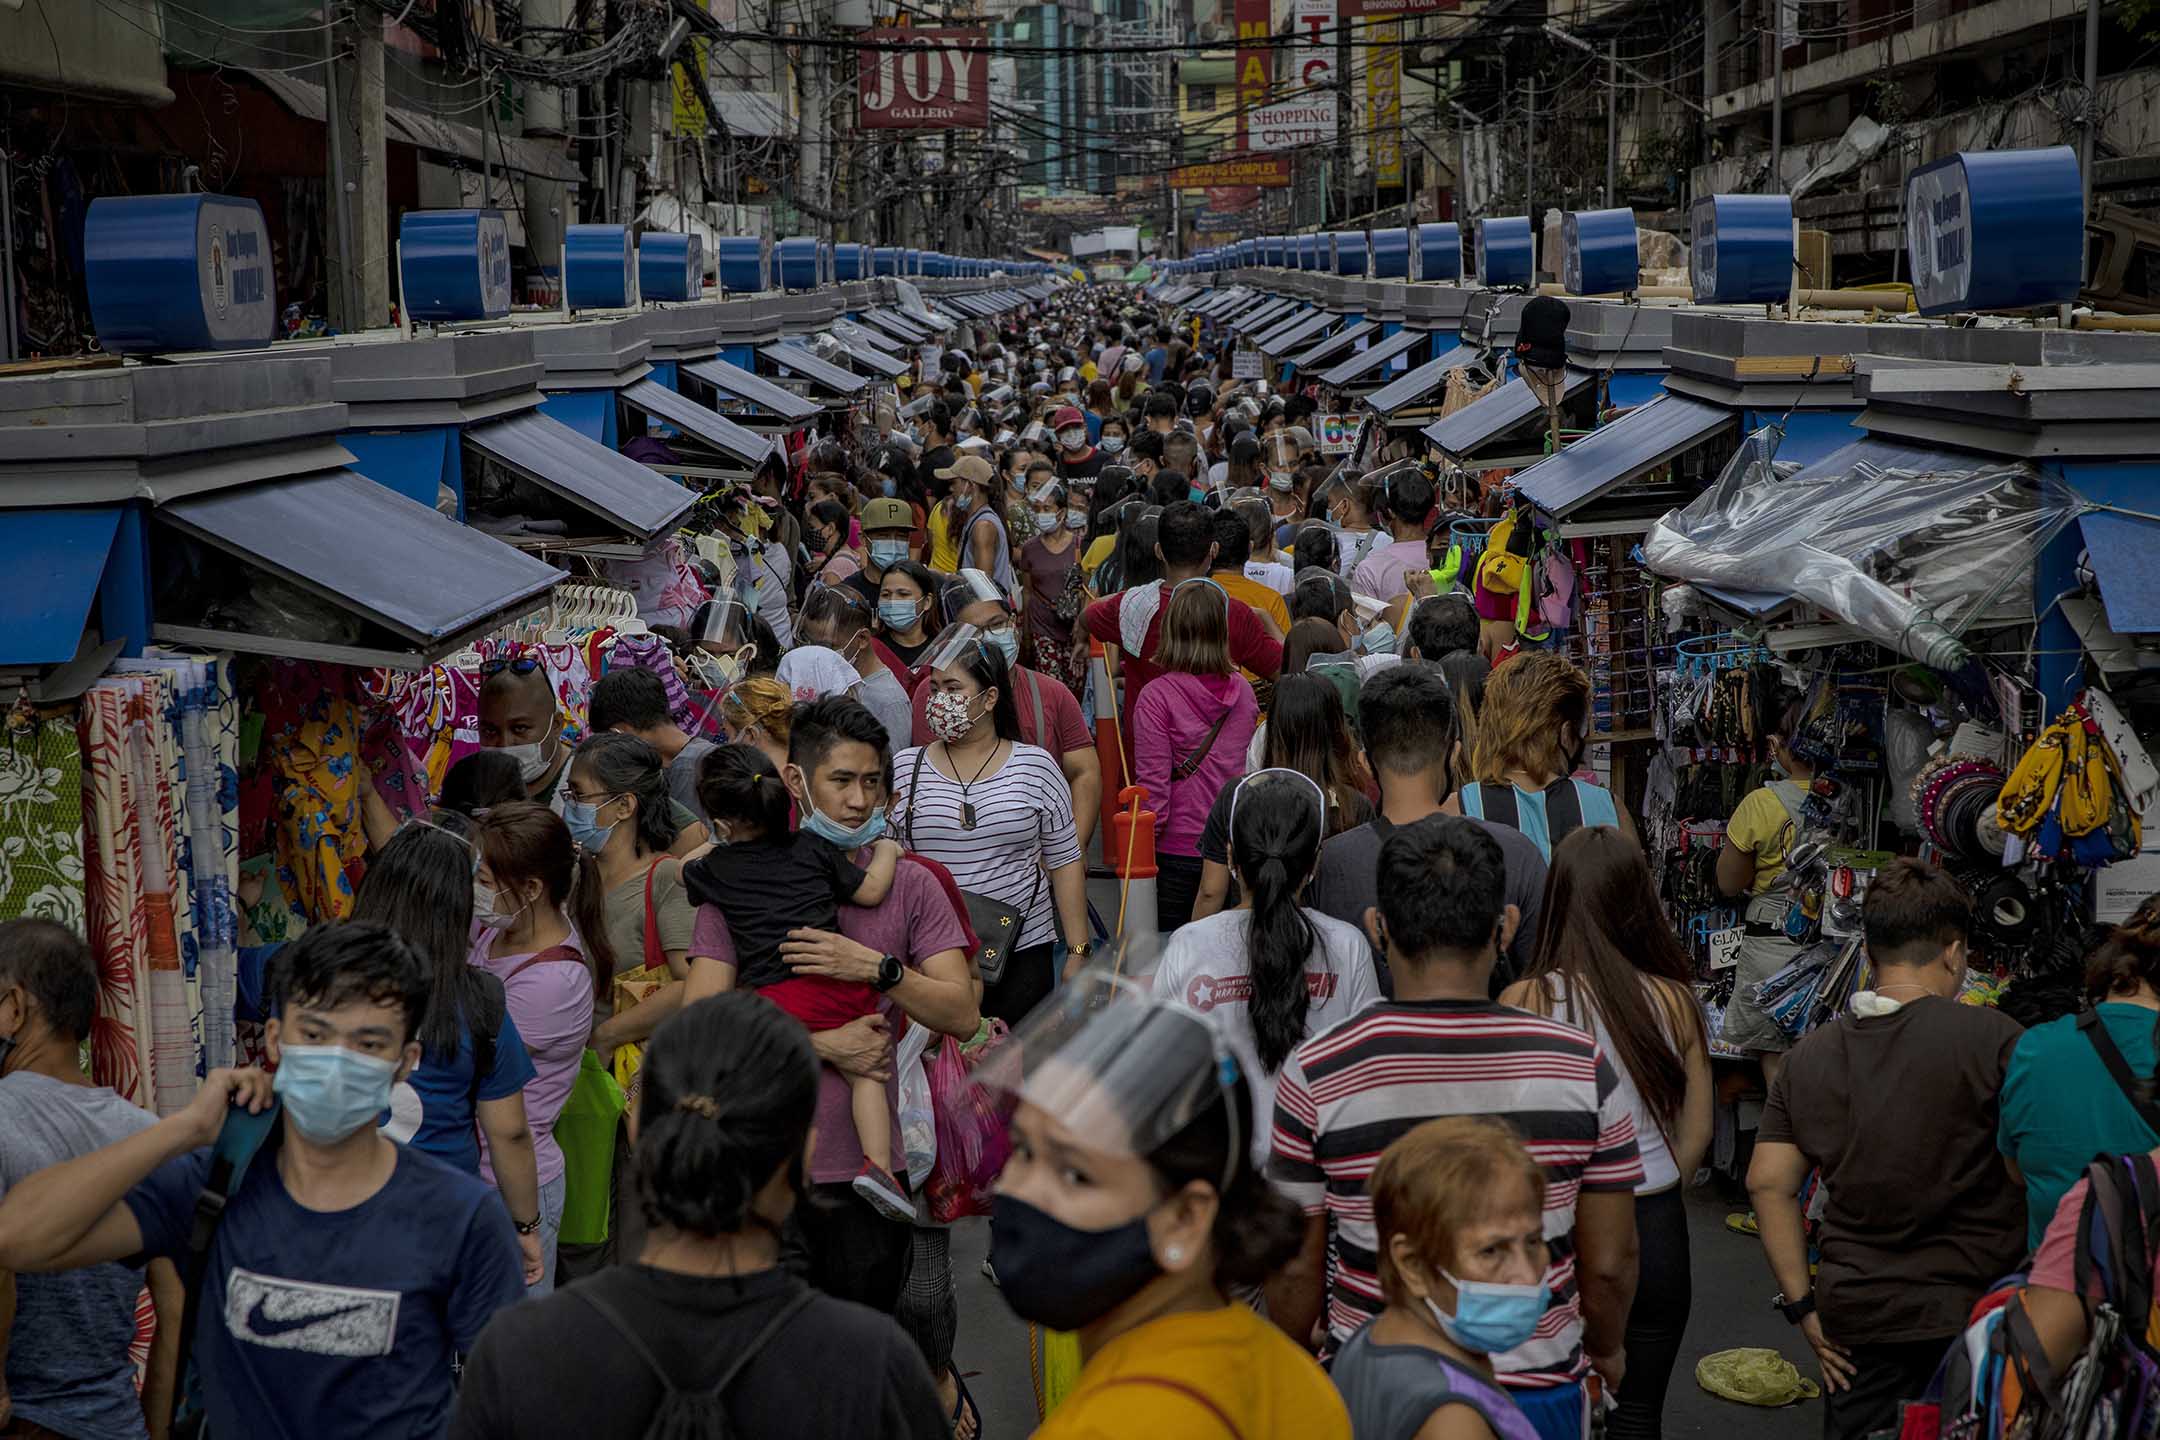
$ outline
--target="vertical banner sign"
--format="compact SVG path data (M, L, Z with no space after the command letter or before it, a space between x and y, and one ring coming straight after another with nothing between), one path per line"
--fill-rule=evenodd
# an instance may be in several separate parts
M861 128L918 130L983 129L989 125L988 78L989 62L988 31L979 29L899 28L864 31L863 38L872 47L860 51L858 89Z
M1253 110L1268 103L1273 80L1273 52L1268 43L1271 36L1272 0L1234 0L1234 13L1237 30L1236 69L1236 149L1247 149L1248 118Z
M1368 158L1377 186L1402 185L1403 179L1401 120L1402 64L1401 42L1402 26L1400 20L1368 21L1364 36L1368 42L1366 74L1367 108L1366 121Z
M1293 50L1293 94L1298 98L1310 98L1324 92L1337 83L1334 60L1338 17L1337 0L1295 0L1294 19L1295 44Z

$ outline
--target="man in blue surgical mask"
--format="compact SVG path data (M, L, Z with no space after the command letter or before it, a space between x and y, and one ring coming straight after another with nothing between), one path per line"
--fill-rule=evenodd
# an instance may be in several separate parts
M873 610L878 603L883 574L893 565L911 558L911 541L916 525L914 513L906 501L889 497L870 500L862 506L858 517L865 544L865 561L861 568L842 582L867 601Z
M145 1256L200 1271L192 1352L210 1434L278 1440L441 1433L451 1417L454 1366L493 1315L526 1294L513 1222L538 1226L539 1216L513 1216L483 1180L390 1139L378 1126L396 1085L420 1060L416 1029L427 1005L431 978L421 954L389 930L352 922L314 926L271 961L264 1043L276 1080L257 1069L214 1069L188 1106L119 1142L25 1177L0 1203L0 1268L51 1272ZM213 1145L246 1158L199 1261L189 1251L200 1197L212 1177ZM278 1111L251 1146L233 1143L272 1104Z

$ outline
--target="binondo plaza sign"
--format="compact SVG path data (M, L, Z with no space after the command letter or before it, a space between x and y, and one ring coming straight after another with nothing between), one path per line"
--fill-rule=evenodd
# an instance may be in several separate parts
M891 28L863 32L866 46L860 53L858 92L860 126L865 129L939 130L989 127L988 73L989 65L988 31L979 29Z

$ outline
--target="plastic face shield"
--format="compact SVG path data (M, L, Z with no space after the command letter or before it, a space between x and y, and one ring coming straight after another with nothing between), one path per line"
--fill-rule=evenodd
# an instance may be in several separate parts
M950 625L936 636L921 654L918 663L925 672L959 672L960 668L971 656L978 654L1000 653L994 637L998 630L1012 628L1008 618L1000 626L982 627L962 622Z
M939 593L941 612L949 623L956 623L961 612L971 606L983 602L995 602L1009 619L1009 604L1002 590L985 572L974 568L964 568L942 586Z
M1149 996L1139 985L1098 962L1045 1000L1013 1029L1008 1043L985 1058L972 1079L995 1102L1008 1109L1022 1100L1049 1114L1082 1148L1145 1159L1217 1104L1227 1104L1229 1088L1243 1082L1239 1067L1223 1035L1211 1020ZM1232 1106L1225 1188L1250 1140L1238 1132Z
M1319 816L1320 833L1325 836L1327 809L1325 797L1317 782L1300 771L1282 767L1271 767L1252 772L1239 782L1232 793L1227 829L1231 851L1235 850L1239 804L1249 791L1257 787L1272 785L1288 785L1301 789L1309 795Z
M720 596L708 601L693 618L691 638L695 645L709 653L729 655L755 646L749 609L739 600L731 596Z

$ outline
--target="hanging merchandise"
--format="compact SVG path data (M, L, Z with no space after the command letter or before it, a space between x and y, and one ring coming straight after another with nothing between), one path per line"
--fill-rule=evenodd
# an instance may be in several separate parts
M2119 761L2089 710L2074 702L2028 748L2002 786L1998 800L2002 827L2023 842L2032 858L2066 861L2091 869L2136 854L2141 842L2141 818L2130 807Z
M83 764L74 713L45 713L18 703L0 730L0 915L47 918L80 934L88 934L84 858Z

